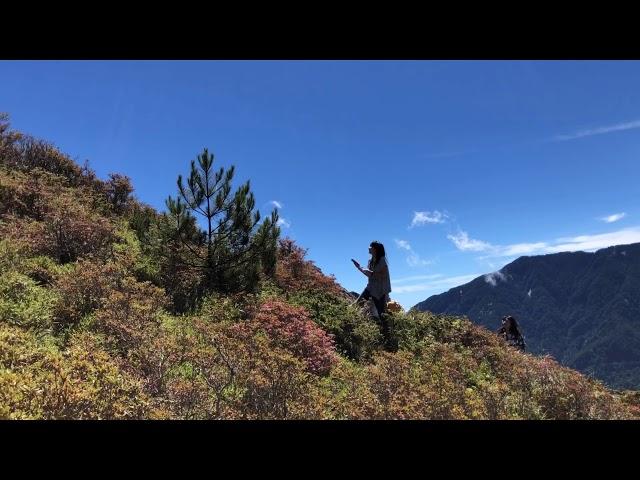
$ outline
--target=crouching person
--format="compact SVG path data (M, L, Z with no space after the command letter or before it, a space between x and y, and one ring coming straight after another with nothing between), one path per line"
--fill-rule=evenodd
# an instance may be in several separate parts
M496 332L502 337L503 337L508 344L524 352L526 348L524 337L515 318L511 316L506 316L502 318L502 327Z

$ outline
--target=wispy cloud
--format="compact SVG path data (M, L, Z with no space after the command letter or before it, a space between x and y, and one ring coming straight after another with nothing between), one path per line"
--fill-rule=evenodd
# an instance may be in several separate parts
M419 255L414 252L408 256L406 260L408 265L411 267L415 267L424 266L430 265L432 262L428 260L422 259Z
M441 290L459 285L464 284L480 276L480 274L471 274L465 275L442 278L429 282L406 285L396 286L396 281L392 281L392 291L396 294L410 293L424 291L437 290Z
M467 233L461 230L455 235L448 234L447 238L453 242L459 250L466 251L485 251L492 248L491 244L478 240L470 239Z
M545 242L537 242L535 243L528 243L512 244L512 245L493 247L498 250L500 254L499 256L529 255L529 254L543 250L549 245Z
M486 253L487 254L478 258L482 260L495 257L508 257L526 255L536 255L562 252L583 251L593 251L611 246L635 243L640 242L640 226L616 231L599 234L560 238L547 242L522 243L507 245L494 245L479 240L469 239L468 234L462 231L455 235L448 235L448 237L460 251L473 251Z
M571 140L584 137L603 134L619 131L640 128L640 120L636 120L630 122L618 124L617 125L607 126L590 129L580 131L573 134L556 136L554 139L557 141L562 141Z
M432 263L431 261L422 259L412 248L408 241L402 240L394 239L397 247L404 250L410 254L406 258L407 263L410 267L425 266Z
M599 220L603 221L607 223L612 223L617 221L625 217L627 213L623 212L622 213L618 213L603 217L602 216Z
M411 251L411 247L409 243L407 241L403 240L394 239L395 243L396 243L397 247L406 250Z
M504 259L497 262L502 263L505 258L513 255L536 254L545 254L569 251L593 251L615 245L622 245L640 242L640 226L607 233L561 238L548 242L521 243L508 245L495 245L478 240L470 239L467 233L462 231L457 235L449 235L450 239L463 251L480 251L487 252L487 256L480 258L491 258L498 257ZM474 274L446 277L439 274L411 276L392 280L392 293L398 295L425 292L429 294L436 294L453 287L467 283L476 278L482 276L487 283L496 286L499 282L508 281L507 276L499 270L488 274ZM406 241L396 241L397 246L406 250L397 243L402 242L402 245L410 246Z
M289 221L288 221L284 218L279 218L277 222L277 226L285 227L286 228L290 228L291 225Z
M270 201L272 202L268 202L272 205L279 209L281 209L283 208L283 204L281 202L274 200Z
M475 239L469 238L468 233L460 230L457 235L448 235L447 238L452 241L459 250L464 251L485 252L487 255L478 258L483 260L488 258L497 257L505 257L527 255L544 251L549 244L545 242L527 243L520 243L508 245L493 245L490 243Z
M421 226L427 224L439 224L444 223L449 216L445 213L436 210L432 212L426 211L413 212L415 213L410 226L408 228L412 228L416 226Z
M546 253L554 253L566 251L591 251L616 245L622 245L640 242L640 227L632 227L634 228L625 229L613 232L591 235L585 235L567 238L561 238L556 240L557 244L546 248Z
M484 275L484 277L485 281L495 287L496 286L498 281L501 281L506 282L507 280L507 276L503 273L501 271L497 271Z

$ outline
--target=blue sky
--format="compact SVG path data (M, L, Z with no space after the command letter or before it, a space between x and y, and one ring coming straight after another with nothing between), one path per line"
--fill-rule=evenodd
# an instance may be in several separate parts
M385 244L391 269L393 297L407 308L434 294L495 271L519 256L598 248L640 241L640 93L640 62L634 61L219 61L92 61L0 62L0 111L9 112L13 128L49 140L80 163L87 159L101 178L114 171L131 176L139 199L161 210L168 194L175 195L177 174L187 174L189 162L207 146L221 166L236 165L236 187L249 178L261 212L266 215L277 201L284 233L308 249L308 257L349 290L362 290L367 282L348 260L353 257L365 264L369 242L375 239Z

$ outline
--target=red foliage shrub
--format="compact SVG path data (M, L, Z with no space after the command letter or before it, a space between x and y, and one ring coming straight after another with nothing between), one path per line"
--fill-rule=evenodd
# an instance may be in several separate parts
M62 327L77 324L83 317L102 306L111 292L125 278L125 271L117 265L111 262L103 264L90 259L83 259L76 264L74 269L60 276L54 283L54 289L60 294L61 300L55 308L55 315L57 326Z
M129 208L131 199L131 194L134 190L129 177L119 174L109 173L109 179L104 184L104 193L108 202L113 212L119 215L124 213Z
M0 170L0 215L3 220L0 232L5 236L25 244L34 254L43 254L52 256L62 263L72 261L80 256L90 254L102 254L113 239L113 227L110 221L101 214L100 199L90 191L66 186L66 182L62 177L37 169L27 174L16 172L7 173Z
M293 240L286 238L280 240L278 249L275 276L275 281L278 286L286 291L294 291L311 289L324 291L341 296L346 296L347 294L343 288L336 282L335 277L324 275L318 267L311 261L305 260L306 250L296 245Z
M39 253L43 253L57 258L59 262L64 263L76 260L78 257L89 254L103 255L107 252L107 248L113 240L113 227L107 219L90 211L87 207L74 200L61 198L54 203L54 207L45 217L45 233L42 239Z
M8 116L0 113L0 163L10 168L28 172L33 170L40 169L65 178L73 186L89 186L93 188L99 188L101 183L96 177L94 172L86 166L80 167L68 156L59 151L54 145L49 142L37 139L29 135L25 135L9 130Z
M325 374L329 372L332 366L337 360L333 338L313 322L304 308L292 306L281 301L270 301L263 304L258 312L251 321L241 325L237 328L248 329L253 332L263 330L276 345L289 351L305 362L309 371L316 374Z

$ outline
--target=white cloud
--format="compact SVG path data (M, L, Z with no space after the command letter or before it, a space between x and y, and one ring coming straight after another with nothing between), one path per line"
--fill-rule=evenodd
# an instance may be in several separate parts
M520 243L502 246L498 245L494 245L483 241L469 238L467 232L459 231L457 235L449 235L446 237L453 242L460 251L468 251L487 252L488 256L478 257L482 260L495 257L504 257L528 255L545 251L548 245L546 242L526 243Z
M497 281L499 280L505 282L507 281L507 277L501 271L497 271L484 275L484 277L485 281L495 287L497 285Z
M608 133L618 131L640 128L640 120L637 120L629 122L610 126L601 127L580 131L576 133L568 135L560 135L555 137L555 140L560 141L570 140L584 137Z
M465 232L461 232L456 236L448 236L462 250L476 251L481 247L483 251L487 251L491 255L480 258L501 257L507 257L517 252L533 254L541 254L556 253L566 251L593 251L615 245L622 245L640 242L640 226L617 231L600 234L560 238L550 242L522 243L503 246L496 246L477 240L471 240ZM440 274L407 277L392 280L392 292L397 295L410 294L416 292L427 292L431 294L436 294L456 286L465 284L483 274L474 274L443 278ZM506 276L500 271L482 275L488 283L497 285L498 281L507 281ZM421 280L426 280L425 282L413 283L406 283ZM531 288L527 293L528 298L532 296ZM469 248L470 244L474 248Z
M276 207L276 208L281 209L283 208L283 204L281 202L274 200L269 203L271 204Z
M542 250L549 245L545 242L538 242L536 243L525 243L508 245L503 247L496 247L500 252L500 256L527 255Z
M410 253L406 258L407 264L411 267L424 266L428 265L432 263L431 261L422 259L412 248L408 241L402 240L394 239L397 247L401 249L405 250Z
M640 227L634 227L613 232L591 235L585 235L569 238L561 238L556 240L558 244L545 248L546 253L554 253L568 251L591 251L616 245L622 245L640 242Z
M406 250L411 251L411 247L409 243L407 241L403 240L394 239L395 242L398 247Z
M522 243L500 246L469 238L467 233L462 231L455 235L446 236L462 251L478 251L487 252L485 256L477 257L481 260L498 257L505 257L527 255L536 255L563 252L582 251L593 251L611 246L628 244L640 242L640 226L607 233L560 238L550 242Z
M411 267L424 266L430 265L432 262L428 260L421 259L419 255L412 253L412 254L408 256L406 260L408 265Z
M468 236L467 232L459 231L457 235L447 235L447 238L451 240L456 246L459 250L466 251L485 251L493 247L488 243L477 240L471 239Z
M424 211L418 212L414 212L414 216L411 224L408 228L412 228L416 226L420 226L428 223L435 224L439 224L444 223L449 216L445 213L440 212L436 210L432 212Z
M612 223L617 221L625 217L627 213L623 212L622 213L618 213L603 217L600 218L600 220L605 222L608 223Z
M469 275L465 275L443 278L426 283L422 283L398 286L395 286L395 282L392 283L392 292L396 294L411 293L415 292L451 288L468 282L478 277L480 274L471 274Z
M282 226L286 228L290 228L291 225L290 222L283 218L279 218L277 222L278 227L279 226Z

